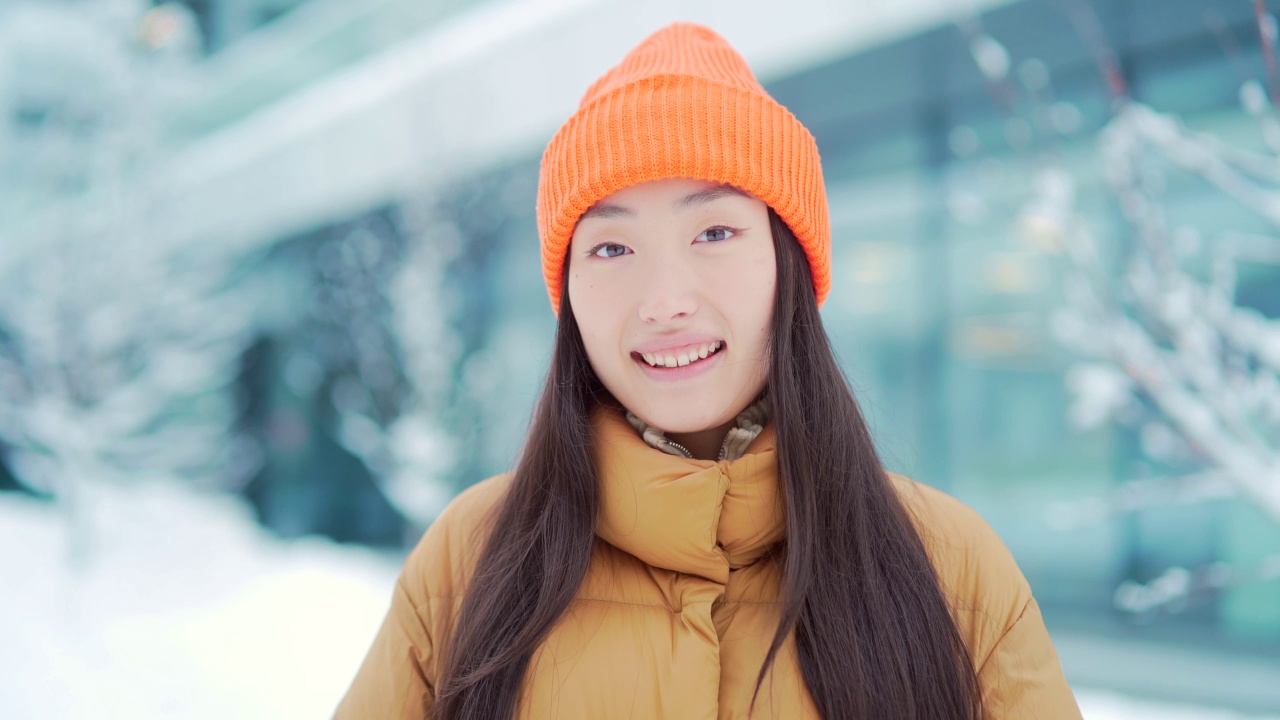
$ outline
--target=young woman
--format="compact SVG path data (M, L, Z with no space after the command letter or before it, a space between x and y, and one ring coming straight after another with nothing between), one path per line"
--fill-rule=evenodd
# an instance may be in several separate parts
M739 55L721 37L701 26L678 23L654 33L593 85L544 153L537 201L544 275L559 322L549 374L515 473L484 481L458 496L408 557L382 628L336 715L340 718L679 718L976 719L1081 717L1027 584L1002 542L978 516L953 498L882 469L854 398L833 357L817 311L830 286L830 236L817 146L805 127L766 94Z

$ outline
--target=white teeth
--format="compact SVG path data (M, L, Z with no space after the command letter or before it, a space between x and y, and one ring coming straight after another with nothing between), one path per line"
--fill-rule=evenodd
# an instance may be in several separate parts
M677 355L661 355L646 353L640 353L645 362L651 366L673 368L686 366L692 363L705 358L719 350L724 345L720 340L708 345L704 345Z

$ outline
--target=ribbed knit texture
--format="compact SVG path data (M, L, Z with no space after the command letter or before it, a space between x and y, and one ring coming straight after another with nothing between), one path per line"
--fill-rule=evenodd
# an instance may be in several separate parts
M823 303L830 288L830 228L825 190L816 142L805 126L764 91L741 56L720 35L698 24L674 23L651 35L588 89L575 113L559 130L543 153L537 203L544 275L553 308L558 314L566 253L576 222L589 207L617 190L646 181L671 178L693 178L729 184L749 192L769 205L789 225L808 257L818 303Z

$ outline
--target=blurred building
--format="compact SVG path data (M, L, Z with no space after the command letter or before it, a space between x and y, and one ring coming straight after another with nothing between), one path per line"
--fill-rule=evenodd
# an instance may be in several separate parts
M181 4L189 6L198 20L205 47L209 53L213 53L235 42L302 4L306 0L190 0Z
M835 286L823 315L889 467L959 496L984 514L1009 545L1033 586L1074 683L1252 710L1280 710L1280 527L1246 497L1228 491L1192 502L1167 489L1185 469L1152 459L1150 433L1115 422L1073 427L1072 370L1081 358L1053 334L1071 267L1060 237L1027 231L1027 190L1048 157L1075 177L1076 201L1099 237L1123 244L1134 232L1108 187L1098 136L1113 118L1117 76L1130 97L1226 142L1263 150L1256 120L1241 105L1242 83L1267 76L1268 59L1252 4L1161 0L828 3L797 0L786 5L568 0L549 2L379 2L192 0L209 56L194 68L192 99L169 110L161 142L172 158L161 226L172 243L216 241L243 254L247 271L278 293L243 364L244 424L263 443L264 463L245 490L276 530L386 543L403 542L396 502L377 489L378 453L344 417L344 402L391 427L400 394L414 384L388 287L415 245L428 248L438 280L404 316L448 332L418 340L419 352L439 348L432 405L453 449L444 474L454 490L511 466L547 362L553 325L539 271L534 201L539 153L588 84L637 41L672 18L706 21L742 50L770 92L814 132L821 150L833 209ZM1169 171L1159 181L1174 223L1275 242L1277 229L1218 186ZM1273 320L1280 318L1280 254L1264 249L1247 256L1234 275L1235 302Z

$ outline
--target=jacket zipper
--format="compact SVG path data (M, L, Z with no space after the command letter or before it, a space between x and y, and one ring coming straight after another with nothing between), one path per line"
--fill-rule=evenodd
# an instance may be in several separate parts
M692 458L692 454L687 448L680 444L664 437L663 440L669 446L678 450L687 458Z
M670 440L664 437L663 439L666 444L678 450L687 458L693 458L692 453L684 446L676 442ZM724 459L725 451L725 443L723 442L716 461L720 461Z

